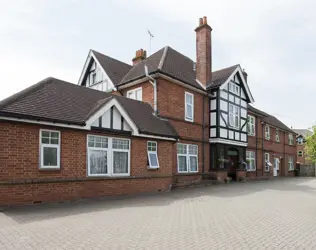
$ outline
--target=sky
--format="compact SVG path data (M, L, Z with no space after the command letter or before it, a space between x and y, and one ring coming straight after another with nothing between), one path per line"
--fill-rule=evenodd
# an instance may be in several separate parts
M5 98L47 77L51 76L74 83L78 82L84 63L90 48L130 64L136 51L142 48L149 51L149 29L154 36L151 45L151 53L167 45L195 60L195 34L194 30L197 26L199 17L207 16L208 22L212 28L212 61L214 70L238 64L248 72L248 83L255 100L254 106L278 118L291 128L309 128L316 122L316 116L312 103L316 93L316 62L316 28L316 1L308 0L238 0L173 1L169 0L152 1L142 0L88 0L47 0L0 0L0 66L1 81L0 100Z

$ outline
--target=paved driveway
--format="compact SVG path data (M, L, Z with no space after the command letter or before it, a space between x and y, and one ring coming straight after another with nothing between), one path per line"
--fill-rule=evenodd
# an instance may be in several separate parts
M302 178L271 180L181 190L152 196L146 196L113 200L92 201L74 204L42 205L32 207L13 209L0 213L0 249L151 249L264 249L316 249L316 179Z

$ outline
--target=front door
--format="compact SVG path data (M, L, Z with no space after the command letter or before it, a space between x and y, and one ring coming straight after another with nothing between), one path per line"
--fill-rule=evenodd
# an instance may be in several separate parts
M278 176L279 164L279 159L278 158L274 158L274 165L273 172L273 176Z

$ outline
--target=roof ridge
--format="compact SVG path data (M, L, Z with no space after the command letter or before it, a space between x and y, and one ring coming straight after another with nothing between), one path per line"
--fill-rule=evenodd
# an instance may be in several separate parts
M97 53L101 55L109 58L116 61L124 64L128 66L133 67L133 65L129 64L115 58L104 54L95 50L91 49L91 50L93 53Z
M169 46L165 46L164 51L159 63L158 68L158 69L162 70L162 68L164 65L165 59L168 52L168 50Z
M33 93L36 91L37 91L43 87L47 84L50 84L52 80L57 79L53 77L48 77L44 79L35 84L30 86L27 88L12 95L0 101L0 109L1 109L13 103L22 99L28 95L28 94Z
M213 73L218 72L224 70L225 70L236 67L240 66L240 64L236 64L234 65L220 69L213 71L211 72Z

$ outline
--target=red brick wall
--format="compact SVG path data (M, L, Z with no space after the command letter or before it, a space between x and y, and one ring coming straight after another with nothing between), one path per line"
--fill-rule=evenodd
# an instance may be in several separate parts
M47 127L20 123L0 122L0 201L0 205L23 203L31 203L34 201L54 201L58 200L94 197L105 195L111 195L124 194L144 191L149 192L161 190L166 190L172 182L173 153L174 143L167 141L158 140L158 155L160 167L158 170L149 170L147 167L147 139L131 137L131 176L136 179L125 179L121 178L113 179L87 177L86 154L86 142L87 134L92 134L91 132L61 128ZM42 128L55 129L61 132L61 170L39 170L39 130ZM55 183L11 185L1 185L10 181L56 181L57 178L59 181ZM70 178L75 179L79 179L80 181L69 182ZM107 135L100 132L100 135ZM119 136L108 135L114 137Z
M280 143L276 142L275 137L277 128L270 126L270 140L266 140L264 134L262 134L265 125L261 124L262 119L255 114L249 112L249 115L256 116L256 132L255 136L248 136L248 146L247 150L256 152L256 139L257 141L257 147L256 162L257 172L257 176L263 175L264 176L273 176L273 167L270 167L270 171L268 173L264 171L263 161L264 153L270 153L270 161L273 165L273 159L277 158L281 159L278 174L280 176L290 176L294 175L293 171L288 171L288 156L293 156L294 166L296 162L296 143L294 134L293 133L294 140L294 144L289 146L288 140L289 132L285 131L279 129L279 133ZM246 176L255 177L256 173L252 173L248 172ZM262 140L263 142L263 151L262 148Z

